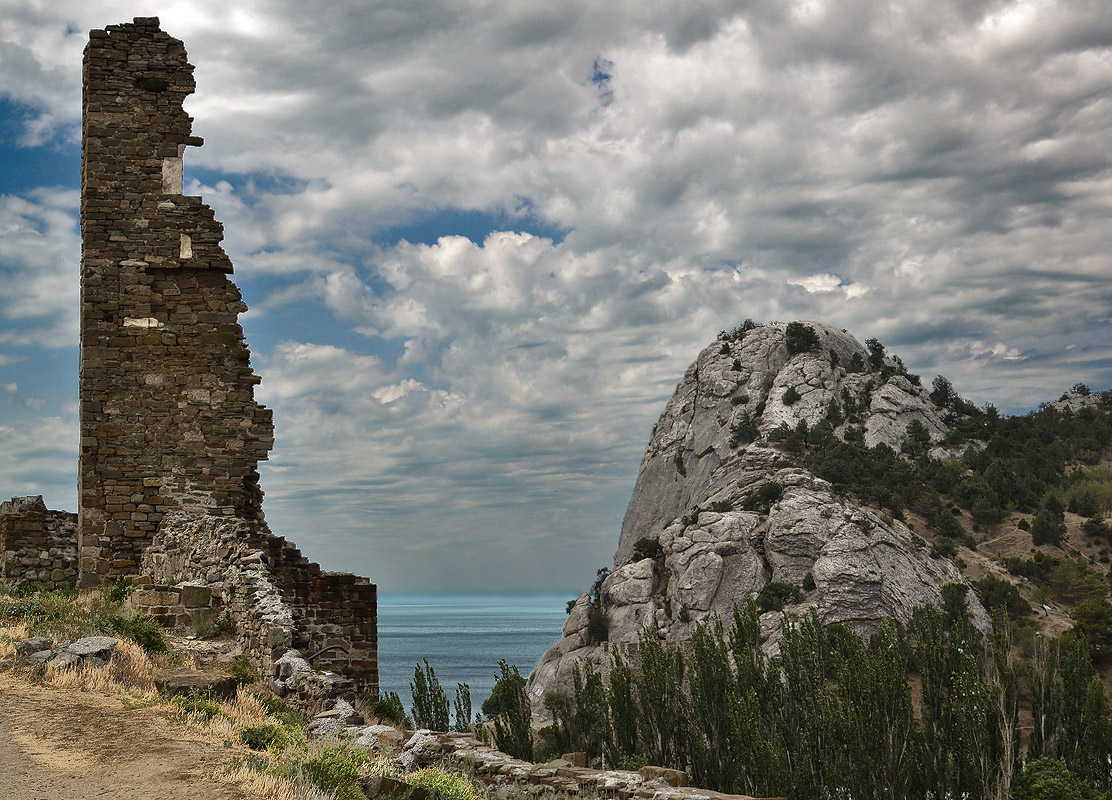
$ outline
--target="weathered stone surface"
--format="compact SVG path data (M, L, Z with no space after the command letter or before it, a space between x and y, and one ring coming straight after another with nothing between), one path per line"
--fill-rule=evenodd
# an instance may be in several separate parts
M168 697L210 691L218 697L227 701L235 700L237 693L237 685L234 677L223 673L199 672L182 669L162 670L155 678L155 688L161 694Z
M180 587L181 591L181 604L187 608L192 608L207 607L211 605L212 599L212 591L207 585L185 584Z
M66 648L68 652L83 658L90 656L108 660L118 644L118 640L112 637L96 636L94 637L86 637L73 642Z
M886 358L883 371L868 367L869 354L849 333L811 322L820 344L813 352L788 353L784 323L749 330L740 341L716 342L700 352L654 427L624 521L612 572L602 584L602 604L609 617L609 644L590 646L585 627L591 604L585 595L576 602L559 641L548 651L529 680L529 696L537 708L547 688L569 688L573 663L588 660L605 673L611 649L629 653L646 626L667 642L688 642L694 625L716 614L728 622L733 608L774 580L800 586L809 572L816 585L793 611L815 610L824 623L845 622L869 633L887 616L907 622L916 607L941 602L941 585L964 580L952 562L930 558L906 526L839 496L828 483L793 465L766 438L779 427L813 426L851 406L868 445L885 444L899 451L911 420L922 422L934 443L945 437L944 411L934 406L925 390L903 374L898 360ZM783 489L780 498L766 509L742 510L742 502L749 492L773 481ZM662 555L655 560L633 558L634 545L642 538L658 541ZM767 650L777 650L779 613L770 613L762 618ZM987 630L988 617L970 592L970 612L977 625ZM753 441L731 440L746 420L752 423ZM850 423L842 421L833 430L843 438ZM786 403L789 388L800 398Z
M24 657L23 662L25 665L33 667L44 665L53 657L54 653L50 650L41 650L30 654Z
M639 774L643 777L649 780L663 780L671 786L679 788L687 786L687 777L685 772L679 770L649 765L639 769Z
M376 750L380 748L399 748L405 740L403 733L392 727L385 725L377 724L362 727L359 731L355 740L356 744Z
M75 585L77 573L77 516L71 513L47 510L42 496L14 497L0 505L0 582L9 584L38 583L50 588L61 588Z
M429 792L422 787L415 787L401 780L382 776L369 776L361 779L361 786L368 797L390 797L405 798L405 800L428 800Z
M54 640L49 637L39 636L35 636L16 643L15 648L18 655L26 655L45 650L50 650L54 644Z
M57 652L50 662L51 666L56 669L65 669L74 668L82 665L84 660L83 658L69 651Z
M270 677L280 654L295 647L320 656L312 665L321 671L282 690L307 706L321 703L330 691L377 690L376 587L364 578L324 572L287 541L271 534L263 517L257 463L268 458L275 434L270 411L253 399L257 383L238 318L247 308L230 276L232 265L221 245L224 228L201 198L182 195L184 149L202 144L182 103L196 88L184 45L160 29L158 18L144 17L92 33L84 54L83 122L79 510L75 569L54 558L46 573L93 587L112 577L144 575L165 583L184 577L188 583L171 591L173 600L146 593L134 603L168 625L196 628L222 609L231 614L241 646L263 677Z

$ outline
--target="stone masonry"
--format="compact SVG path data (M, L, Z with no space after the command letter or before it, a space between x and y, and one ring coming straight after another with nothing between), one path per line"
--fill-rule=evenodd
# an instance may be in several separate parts
M0 505L0 583L8 584L37 583L50 588L73 587L77 576L76 541L76 515L67 512L47 510L42 497L16 497Z
M92 32L84 63L80 416L81 420L79 539L81 582L93 586L110 577L134 574L166 511L177 508L244 519L262 519L257 467L273 445L271 413L253 400L254 376L237 316L247 308L228 276L233 267L220 245L223 228L199 197L182 196L182 158L187 145L200 146L204 141L191 135L191 119L182 109L183 100L194 91L193 71L182 43L159 30L157 18L139 18L133 23Z
M212 593L201 612L229 611L245 651L263 675L288 690L296 681L277 679L283 664L334 670L344 676L326 684L378 693L376 589L366 578L322 571L288 542L271 534L263 517L258 462L266 459L275 439L271 413L254 400L255 376L237 315L247 309L229 276L233 266L221 245L224 229L200 198L183 195L183 154L186 146L202 146L182 103L196 87L183 43L167 35L154 17L91 31L84 59L79 507L77 526L79 584L93 587L115 577L132 577L162 593L148 604L168 619L190 620L196 610L171 598ZM179 593L167 588L186 583Z

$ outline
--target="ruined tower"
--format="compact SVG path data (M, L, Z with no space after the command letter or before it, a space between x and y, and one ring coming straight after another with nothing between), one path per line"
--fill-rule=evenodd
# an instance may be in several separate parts
M247 308L229 275L233 266L221 246L223 228L200 198L182 195L183 154L187 146L202 146L181 104L196 86L183 44L160 30L157 18L137 18L134 22L93 32L84 59L83 155L81 216L82 232L79 517L80 572L83 585L96 585L107 577L134 574L165 513L176 508L245 519L261 518L257 465L274 445L271 413L253 400L254 376L237 316Z
M132 22L91 31L84 58L83 125L79 509L77 537L80 585L94 586L114 577L137 576L146 588L132 599L174 625L172 583L189 582L192 597L209 597L232 617L243 650L275 691L315 703L322 695L378 690L376 588L366 577L324 571L283 538L272 535L263 517L257 462L266 459L275 439L271 412L254 401L255 376L237 315L247 309L229 276L233 266L221 246L223 228L200 198L182 195L184 148L203 145L182 105L196 87L183 43L160 30L158 18L137 18ZM43 526L25 514L6 525L21 542ZM60 565L34 563L67 579L66 553L59 551Z

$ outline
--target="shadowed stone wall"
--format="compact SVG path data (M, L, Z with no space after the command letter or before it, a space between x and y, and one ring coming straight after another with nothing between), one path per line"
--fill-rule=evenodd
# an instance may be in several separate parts
M51 588L73 587L77 576L76 549L76 515L61 511L51 511L46 508L42 496L16 497L0 505L0 584L38 583Z
M182 43L159 30L157 18L138 18L132 23L92 32L84 63L80 416L81 422L79 539L81 582L92 586L109 577L134 574L166 511L178 508L246 519L262 519L257 467L273 445L272 414L253 400L254 376L237 316L247 308L228 276L233 266L221 247L222 227L199 197L182 196L182 156L187 145L201 146L202 140L191 135L191 121L181 102L194 91L193 71Z
M199 197L182 196L184 148L203 145L181 103L196 87L183 44L160 30L158 18L136 18L133 22L91 31L84 59L80 419L78 547L81 586L95 586L113 577L130 576L165 584L184 581L212 592L212 602L230 612L245 650L265 676L275 677L282 662L304 672L309 662L343 673L342 681L322 684L378 692L376 589L366 578L322 571L291 544L271 534L263 518L257 464L268 457L274 435L271 412L254 401L255 376L237 315L247 309L231 279L232 264L221 246L223 227ZM283 688L295 692L297 681L285 681Z

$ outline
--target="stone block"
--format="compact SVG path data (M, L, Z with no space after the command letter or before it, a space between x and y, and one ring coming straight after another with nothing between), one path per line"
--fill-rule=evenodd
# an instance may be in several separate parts
M649 765L643 767L639 770L639 774L647 780L662 780L674 787L679 788L687 786L687 776L685 772L678 770Z
M567 766L580 767L587 767L587 757L585 752L573 752L571 753L562 754L562 759L568 762Z
M154 683L157 691L167 697L210 691L218 697L229 702L235 700L237 685L234 677L223 673L198 672L182 669L170 669L162 671L155 676Z
M187 608L206 608L212 605L212 592L210 587L201 585L191 584L183 584L181 587L181 603Z

